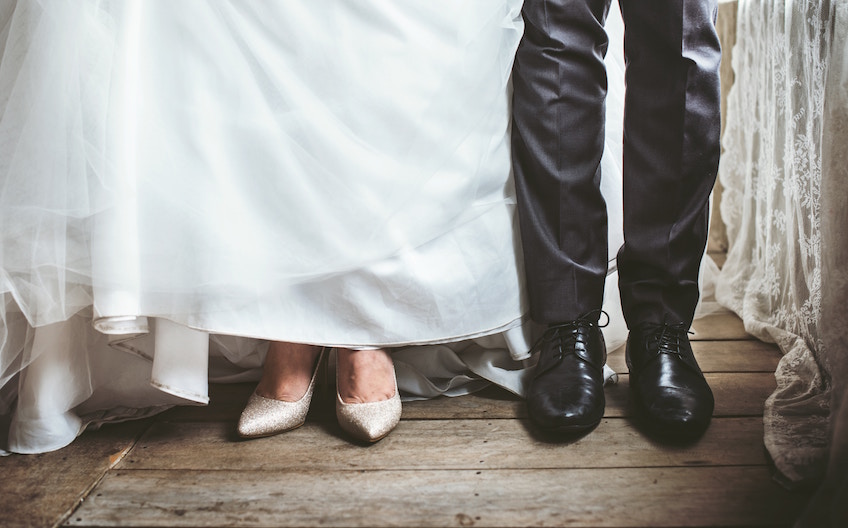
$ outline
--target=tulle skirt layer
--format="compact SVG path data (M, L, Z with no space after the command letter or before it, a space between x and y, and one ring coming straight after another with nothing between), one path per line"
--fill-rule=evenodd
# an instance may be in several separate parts
M351 347L395 346L401 387L420 397L468 392L487 379L521 393L533 331L523 318L522 270L509 157L509 81L514 54L522 33L521 0L415 0L400 2L328 0L319 4L244 0L4 0L0 6L0 411L12 416L9 449L24 453L66 446L87 424L146 415L178 403L205 403L208 380L255 380L269 339ZM604 187L613 227L620 212L620 146L604 158ZM620 49L611 59L610 138L620 143ZM620 246L620 231L612 230L611 249ZM622 340L623 322L607 340ZM609 297L616 304L613 274Z
M423 290L439 295L427 282L431 274L453 295L454 285L489 272L514 274L511 236L512 190L508 181L508 81L512 55L521 33L519 2L452 1L435 8L428 2L409 2L398 8L378 2L329 2L319 8L299 6L269 8L267 2L179 1L20 2L11 16L3 59L2 175L3 267L9 290L33 326L59 321L93 302L97 318L143 314L167 317L189 325L224 331L241 329L241 318L254 320L254 308L310 312L317 303L323 313L347 312L352 290L380 288L382 301L416 323L355 332L371 315L368 303L356 302L349 324L314 324L340 337L313 332L293 320L291 339L341 343L376 344L422 340L408 331L422 326L420 319L455 320L455 314L429 311L440 303L418 303L427 314L405 302ZM487 251L500 265L470 268L459 262L421 262L408 254L448 233L460 249L479 230L491 244ZM512 294L475 292L507 321L518 305L515 287ZM421 288L407 279L409 273L422 276ZM273 338L265 327L247 332Z

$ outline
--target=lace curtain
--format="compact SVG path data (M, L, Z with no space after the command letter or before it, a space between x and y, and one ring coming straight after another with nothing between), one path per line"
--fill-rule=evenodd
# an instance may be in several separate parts
M726 224L729 246L727 261L719 277L716 294L718 301L742 316L747 331L763 340L777 343L784 354L776 371L777 389L767 400L764 414L765 444L785 484L795 486L827 479L801 524L824 525L824 520L847 522L848 474L848 335L845 312L848 302L848 132L848 0L740 0L737 16L737 44L733 51L735 83L730 92L720 176L724 189L720 211Z

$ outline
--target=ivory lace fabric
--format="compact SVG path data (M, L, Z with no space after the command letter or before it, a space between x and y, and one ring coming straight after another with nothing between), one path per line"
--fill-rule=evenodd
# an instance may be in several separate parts
M737 41L732 57L736 79L730 93L720 177L725 189L721 213L727 224L730 249L717 283L717 299L742 317L747 331L763 340L777 343L784 354L776 371L777 389L767 400L764 414L766 447L785 483L797 485L819 481L827 472L831 495L841 485L840 500L824 499L817 509L819 521L806 521L814 527L830 516L847 523L848 463L848 337L845 313L848 296L848 141L848 3L841 0L739 1Z
M509 77L522 29L521 0L452 0L275 2L251 0L0 0L0 414L10 421L9 451L42 452L68 445L87 425L146 416L172 405L206 403L208 382L256 380L269 339L334 346L394 348L401 390L409 397L464 394L492 382L522 393L533 330L526 323L509 154ZM620 155L623 72L620 20L614 17L610 58L609 149L604 161L604 185L612 226L620 226ZM606 333L611 348L623 342L625 335L612 271L607 296L613 321ZM620 228L610 233L612 255L621 242Z

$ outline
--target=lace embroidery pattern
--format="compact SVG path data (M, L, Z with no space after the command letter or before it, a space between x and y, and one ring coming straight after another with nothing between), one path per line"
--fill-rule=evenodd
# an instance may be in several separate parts
M831 383L820 331L822 320L822 154L825 100L834 4L829 0L742 0L739 4L736 46L732 57L736 79L729 96L723 156L719 176L725 188L720 209L727 226L730 250L717 284L717 300L741 316L748 331L760 339L777 343L784 354L776 372L777 388L767 401L764 414L766 446L781 474L792 484L822 476L828 454L828 419Z

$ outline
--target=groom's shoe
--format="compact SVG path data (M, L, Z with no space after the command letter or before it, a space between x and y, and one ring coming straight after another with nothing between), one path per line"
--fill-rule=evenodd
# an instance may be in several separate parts
M626 360L630 375L630 387L638 411L652 431L668 439L694 439L703 434L709 425L714 407L713 394L696 361L688 338L687 331L683 324L673 325L644 325L629 333L626 350Z
M606 360L606 350L602 333L596 318L584 317L574 321L550 326L535 347L539 349L539 360L526 397L529 417L540 429L556 433L573 434L585 432L597 426L603 416L605 404L603 367Z

